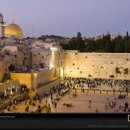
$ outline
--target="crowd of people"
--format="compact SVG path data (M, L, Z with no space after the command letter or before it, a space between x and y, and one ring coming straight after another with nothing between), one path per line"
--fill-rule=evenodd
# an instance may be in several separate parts
M47 110L51 111L51 105L52 104L55 109L57 108L57 103L60 99L60 95L61 96L68 91L69 91L69 87L64 84L65 83L60 83L59 86L56 87L56 86L51 87L49 91L48 92L44 92L44 94L43 95L35 94L33 98L29 98L29 97L25 99L25 108L24 112L33 112L41 113L43 110L44 109L49 109ZM7 96L7 91L2 93L0 93L0 98L1 98L0 100L3 101L4 101L4 99L8 101L7 103L6 101L6 107L3 108L6 109L7 109L8 112L10 112L14 110L15 111L17 105L22 101L24 101L18 96L16 96L18 94L21 95L25 93L25 92L29 93L29 91L26 85L23 84L21 85L16 88L11 88L8 95ZM49 97L50 95L51 103L51 104L50 103L47 98ZM44 103L43 104L42 99L46 99L46 102ZM3 107L0 106L0 110L2 113ZM34 108L34 110L32 111L31 108ZM39 103L36 102L38 101ZM15 99L15 95L16 97ZM3 105L5 106L5 104Z
M0 91L0 101L5 100L3 99L8 99L13 96L20 93L20 94L25 92L29 92L29 91L26 85L21 85L16 87L12 86L14 87L9 87L6 89Z
M95 87L99 88L102 84L103 85L107 87L110 87L112 91L113 89L114 91L114 86L119 86L119 90L120 88L124 88L125 93L126 92L128 87L129 87L129 81L125 80L108 79L93 79L81 78L77 78L67 77L58 85L60 86L50 88L50 91L46 92L44 92L44 96L42 96L46 98L50 96L51 102L55 109L57 106L57 104L60 99L60 96L63 96L66 92L70 91L71 87L73 89L74 87L75 92L73 94L74 97L78 96L77 95L77 90L75 89L80 88L84 88L86 86L90 89L97 88ZM124 94L120 94L117 98L117 100L122 98L125 99L126 97L126 95ZM113 102L109 101L109 107L113 107L113 109L116 105L115 102ZM64 106L68 106L69 107L73 105L71 104L64 102L66 103L63 103ZM38 100L39 100L42 98L38 96L34 97ZM50 104L46 99L46 102L47 106L50 106ZM89 103L91 106L91 99L89 99ZM54 99L54 95L56 95L55 97ZM80 89L83 90L84 90L85 89ZM81 91L83 92L85 91Z
M27 113L31 112L32 113L36 112L37 113L41 113L43 109L41 106L42 105L36 105L36 104L33 100L31 104L31 101L30 103L26 105L24 112ZM31 106L36 108L35 111L31 111L30 108Z
M50 89L48 92L44 92L43 98L44 97L46 97L51 96L51 98L53 94L61 95L67 91L69 91L70 87L71 86L64 84L63 82L59 84L60 85L56 87L54 86L51 88Z
M104 91L107 87L109 90L115 90L115 88L117 88L116 90L126 91L127 93L129 86L130 88L130 80L126 80L122 79L123 80L119 79L104 79L96 78L92 79L84 78L79 78L69 77L65 77L64 82L66 85L71 87L72 88L76 87L77 88L81 88L85 87L90 89L94 89L95 88L99 89L103 87L104 87Z
M0 111L4 110L3 109L7 108L7 109L9 112L11 107L14 108L14 106L22 101L28 97L28 95L27 97L29 91L26 85L17 85L19 86L14 87L16 86L11 87L7 87L7 89L1 90L0 95Z
M40 113L42 112L44 108L49 108L50 112L52 108L50 107L55 107L53 108L57 109L58 102L62 96L70 91L70 89L74 89L76 91L73 93L73 97L77 97L77 88L81 88L81 89L84 94L85 90L84 92L85 87L91 89L100 88L100 86L108 87L111 89L109 90L114 90L115 86L118 86L120 91L120 88L126 92L128 92L130 81L126 80L108 79L97 79L99 78L93 79L81 78L65 77L63 81L56 87L56 86L51 87L49 91L43 93L43 95L36 94L33 98L26 101L25 104L25 108L24 112L35 112ZM23 94L21 93L27 92L28 93L29 91L26 85L20 85L19 88L16 89L12 88L11 93L14 94L14 93L18 93ZM107 99L109 101L108 106L109 107L114 108L116 105L116 100L124 99L128 96L124 94L120 94L114 102ZM15 109L15 103L16 105L21 101L20 98L15 99L17 100L10 100L10 102L7 108L9 112L11 107L14 109ZM5 94L7 93L0 93L0 100L4 99L5 98ZM65 103L62 104L65 106L71 107L73 105L65 102ZM93 105L92 104L92 100L90 98L89 100L89 106ZM129 109L127 103L125 103L124 106L125 109L127 107L129 111ZM33 111L30 110L32 109L29 109L33 107L36 109ZM42 99L46 99L45 103L42 102ZM50 100L48 102L48 96ZM37 101L39 102L37 105ZM8 97L9 99L11 98L9 97ZM98 111L97 108L96 111Z
M124 99L126 99L126 95L118 95L120 96L117 98L109 99L108 97L107 101L108 105L105 105L105 109L111 108L112 109L117 111L115 112L130 112L129 102L126 100ZM123 103L122 101L123 104L119 104L119 101L117 100L120 100L123 99ZM122 96L122 98L118 98L121 96Z

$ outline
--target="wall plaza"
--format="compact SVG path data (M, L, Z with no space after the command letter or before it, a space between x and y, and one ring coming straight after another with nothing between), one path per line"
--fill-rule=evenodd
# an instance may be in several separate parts
M64 38L60 39L50 38L41 39L43 38L23 38L23 34L22 28L18 25L13 23L10 25L6 26L1 13L0 15L0 29L1 33L0 46L0 99L1 104L0 107L0 112L7 112L11 113L20 112L22 113L27 112L90 112L126 112L130 111L130 106L129 108L130 100L130 57L129 53L110 53L82 52L75 50L65 50L61 47L60 43L68 43L70 39Z
M10 75L12 80L11 83L17 80L21 84L26 85L29 90L29 96L31 99L31 101L34 101L36 105L41 104L45 104L43 111L44 112L101 112L121 112L123 109L118 110L116 107L116 110L111 108L109 109L108 101L104 100L99 100L107 96L111 102L120 95L124 95L126 96L125 100L129 102L129 82L125 84L124 81L129 81L129 69L130 71L129 64L129 58L130 60L129 54L120 54L98 53L81 53L76 51L72 51L58 50L60 51L53 52L48 65L48 68L45 68L29 72L29 71L23 72L25 71L11 72ZM22 101L22 107L17 103L17 109L12 112L18 112L19 111L24 112L27 106L24 102L28 101L24 100L26 101ZM95 79L104 80L99 82L101 83L95 87L88 87L88 84L83 82L93 81L89 83L90 86L96 84ZM34 95L38 95L42 98L40 103L32 99L36 96ZM88 100L92 100L93 104L93 108L91 110L90 108ZM80 100L79 104L82 106L84 104L88 105L88 108L84 107L80 107L77 103L79 99ZM30 106L28 111L34 111L36 107ZM57 106L51 102L56 99ZM126 93L126 85L128 89L128 93ZM121 107L119 104L122 104L119 99L118 104ZM69 107L64 106L63 104L67 104ZM50 105L47 108L46 103ZM110 87L110 83L112 83L112 87ZM53 96L49 96L50 92ZM80 83L75 83L80 80ZM71 106L73 109L69 110ZM4 112L11 112L6 110ZM69 90L67 87L64 86L69 86ZM98 102L100 105L97 107ZM127 68L127 72L125 71ZM55 94L51 93L55 92ZM94 97L98 97L95 99ZM118 67L118 72L117 70Z

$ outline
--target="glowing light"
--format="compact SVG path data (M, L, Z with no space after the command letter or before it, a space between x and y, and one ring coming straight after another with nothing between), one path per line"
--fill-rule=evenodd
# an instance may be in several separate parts
M13 94L12 89L10 93L12 96Z
M64 74L63 67L60 67L60 77L63 78Z
M7 95L7 91L5 89L5 97Z
M54 67L54 65L52 64L48 66L50 67L48 68L53 69Z
M53 47L49 48L53 51L52 52L50 63L49 68L52 69L55 67L55 51L57 51L57 48Z
M55 47L51 47L50 50L55 51L57 51L59 49Z
M37 73L34 73L34 77L36 78L37 77Z

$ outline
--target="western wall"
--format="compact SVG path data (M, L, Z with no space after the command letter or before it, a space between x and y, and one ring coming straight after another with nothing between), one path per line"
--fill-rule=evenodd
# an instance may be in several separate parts
M64 77L77 77L94 78L107 78L122 79L126 79L130 80L130 54L126 53L80 53L76 51L65 51L64 54L63 67L64 73Z

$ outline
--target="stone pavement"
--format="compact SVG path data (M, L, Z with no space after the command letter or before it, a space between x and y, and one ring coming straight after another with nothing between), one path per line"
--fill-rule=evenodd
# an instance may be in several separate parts
M102 92L101 95L99 91L96 91L95 93L92 91L88 91L90 92L84 91L86 92L82 93L81 90L77 90L77 96L75 97L73 96L74 90L71 90L70 92L61 97L59 101L58 100L57 105L56 109L53 104L52 106L51 98L50 97L46 98L42 98L42 100L40 104L39 101L35 101L36 107L31 105L30 106L30 112L36 110L38 105L44 106L46 103L46 99L49 104L50 104L51 108L51 112L54 113L93 113L97 112L106 113L111 113L124 112L123 110L119 110L119 106L123 106L126 101L129 102L129 108L130 106L130 95L128 96L124 99L118 99L119 93L115 93L115 95L113 95L113 92L109 92L107 95L106 92ZM23 102L22 102L16 106L16 110L13 110L12 113L24 113L25 108L26 106L25 101ZM117 102L115 108L109 108L111 107L105 108L105 106L108 106L109 102L115 101L115 97ZM72 107L70 107L63 105L65 103L72 104ZM45 109L41 112L45 113L46 111ZM90 106L89 101L91 98L91 104ZM52 96L55 98L56 98L56 94ZM108 96L109 100L108 102L107 98ZM5 112L7 112L6 109Z
M83 112L88 113L92 113L99 112L104 113L123 112L123 110L119 110L119 106L123 106L126 101L128 101L129 102L129 106L130 108L130 96L128 96L124 99L118 99L118 94L113 95L113 93L109 93L108 95L105 93L99 94L101 93L96 93L90 92L86 94L86 91L85 93L81 93L81 91L79 91L77 92L77 96L75 97L71 94L73 93L71 90L71 93L66 95L63 97L61 99L58 103L56 112L67 113L85 113ZM115 104L117 104L115 108L112 108L108 107L108 109L105 109L105 105L108 105L109 103L110 102L115 101L115 98L117 98L116 101L117 103ZM72 107L68 107L63 105L65 103L71 103L72 105ZM90 108L89 101L91 98L92 104L91 102L91 106ZM107 101L107 97L109 97L109 101Z

